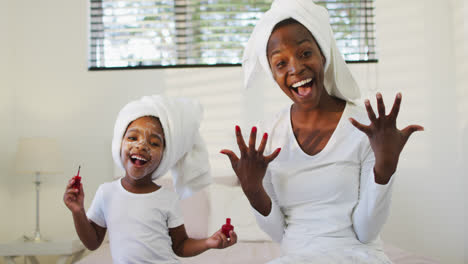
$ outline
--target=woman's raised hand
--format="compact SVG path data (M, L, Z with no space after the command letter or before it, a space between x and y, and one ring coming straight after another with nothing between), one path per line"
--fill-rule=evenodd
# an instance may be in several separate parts
M379 116L377 118L368 99L365 102L365 106L371 123L367 126L360 123L354 119L350 118L351 123L358 129L366 134L370 141L371 148L373 149L375 157L375 163L374 170L376 182L380 184L387 184L396 169L400 153L412 133L416 131L423 131L424 127L417 125L411 125L401 130L397 129L396 122L402 98L401 92L397 94L391 111L388 116L385 113L385 106L381 94L377 92L377 107Z
M236 125L236 134L237 142L240 152L240 159L233 151L225 149L221 150L221 153L227 155L245 193L255 192L262 187L262 183L269 163L277 157L281 149L280 148L276 149L273 153L267 156L263 155L268 137L267 133L264 134L258 149L255 148L256 142L257 128L253 127L250 134L249 145L246 145L242 136L240 127Z

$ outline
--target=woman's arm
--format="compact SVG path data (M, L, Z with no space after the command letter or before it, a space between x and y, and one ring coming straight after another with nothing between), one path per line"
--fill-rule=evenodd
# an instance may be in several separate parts
M262 189L266 197L257 199L258 200L267 199L268 205L268 209L267 213L259 211L253 202L256 199L249 200L254 210L254 214L256 218L257 223L262 230L272 238L276 242L280 243L283 237L284 231L286 227L285 223L284 216L278 204L271 180L271 175L267 170L265 177L263 181L263 187ZM254 197L255 194L250 194ZM249 195L245 195L249 198Z
M193 239L188 237L185 228L183 224L179 226L174 228L169 228L169 234L171 237L173 250L176 255L182 257L190 257L198 255L204 252L209 249L216 248L220 249L228 247L234 245L237 241L237 236L235 232L231 231L229 240L220 230L218 231L210 237L205 239Z
M250 203L254 209L255 214L260 227L276 241L281 242L284 229L284 221L283 216L276 202L276 198L273 191L269 178L265 179L265 175L267 170L268 164L278 156L281 149L277 149L271 154L267 156L263 155L269 135L265 132L257 151L256 146L257 127L253 127L251 131L248 147L245 143L239 126L236 126L236 137L238 146L241 154L240 159L233 151L224 149L221 152L229 157L232 167L236 174L243 190Z
M383 185L376 183L373 170L375 162L374 154L369 145L366 143L367 147L364 152L364 159L361 165L359 192L358 202L352 214L352 219L354 230L359 241L363 243L367 243L371 242L377 238L387 219L389 214L391 201L391 195L393 180L390 180L389 184Z
M416 131L422 131L424 127L417 125L411 125L401 130L397 129L396 122L399 111L402 98L401 93L398 93L390 113L386 115L384 102L381 94L377 93L376 97L377 101L378 117L376 115L370 104L369 100L364 101L368 116L371 122L370 125L364 125L358 122L354 119L350 118L351 123L358 129L367 135L370 145L367 149L367 155L364 160L361 167L361 178L358 204L353 213L353 220L354 228L359 240L364 243L370 242L376 238L382 227L388 215L390 203L391 183L393 179L393 175L396 170L400 154L409 137Z

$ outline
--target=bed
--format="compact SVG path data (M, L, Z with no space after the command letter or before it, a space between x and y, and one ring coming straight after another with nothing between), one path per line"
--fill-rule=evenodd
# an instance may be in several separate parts
M247 200L243 194L241 188L237 186L235 178L224 177L215 179L215 183L190 198L182 201L181 205L184 216L186 229L190 237L197 238L203 238L217 230L222 224L226 216L230 216L239 239L237 244L229 248L221 250L210 250L195 257L187 258L180 258L182 264L208 264L212 263L235 264L254 264L265 263L279 256L280 252L279 245L271 241L268 236L259 229L256 223ZM439 262L412 253L390 244L385 244L384 250L394 264L434 264ZM85 256L78 264L111 264L112 260L108 241L105 241L101 247ZM166 178L157 183L171 188L172 184L170 180Z

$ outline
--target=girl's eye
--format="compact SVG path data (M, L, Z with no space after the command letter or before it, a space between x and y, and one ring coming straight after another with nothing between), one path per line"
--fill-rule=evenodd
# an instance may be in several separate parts
M279 61L276 65L277 68L280 68L285 65L285 62L283 61Z
M151 146L155 146L158 147L159 145L159 143L153 142L149 144L153 145Z
M128 140L133 141L137 140L135 139L137 138L133 136L129 136L128 139Z

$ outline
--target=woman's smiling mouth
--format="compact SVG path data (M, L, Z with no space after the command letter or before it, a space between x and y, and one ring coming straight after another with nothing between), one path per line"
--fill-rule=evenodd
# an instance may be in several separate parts
M293 83L291 86L291 88L295 93L301 97L303 97L309 95L312 91L312 87L314 83L315 79L316 78L308 78L301 81Z

